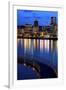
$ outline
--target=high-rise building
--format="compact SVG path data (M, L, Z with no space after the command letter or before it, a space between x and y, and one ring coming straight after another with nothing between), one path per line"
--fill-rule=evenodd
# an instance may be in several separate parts
M51 17L50 25L50 29L51 33L54 33L54 35L57 31L57 22L56 17Z
M51 17L51 20L50 25L57 25L57 22L56 17Z
M35 32L39 31L39 25L37 20L34 21L33 31Z
M38 21L36 19L34 22L34 26L38 26Z

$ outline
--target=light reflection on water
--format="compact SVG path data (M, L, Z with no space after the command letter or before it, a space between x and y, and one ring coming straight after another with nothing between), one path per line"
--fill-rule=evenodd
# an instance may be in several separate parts
M20 57L26 57L33 60L35 59L40 62L43 63L52 65L53 67L57 69L57 58L58 60L57 56L58 58L57 53L57 41L55 40L50 40L36 39L19 39L18 38L17 43L18 48L17 51L18 49L17 54L18 52L17 56Z

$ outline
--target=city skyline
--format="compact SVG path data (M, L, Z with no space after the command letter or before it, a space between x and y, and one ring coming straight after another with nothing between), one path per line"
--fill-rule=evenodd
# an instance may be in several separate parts
M57 46L58 34L58 13L55 11L44 11L28 10L17 10L17 80L21 80L34 79L51 78L57 78L58 76L58 52L57 48L58 48Z

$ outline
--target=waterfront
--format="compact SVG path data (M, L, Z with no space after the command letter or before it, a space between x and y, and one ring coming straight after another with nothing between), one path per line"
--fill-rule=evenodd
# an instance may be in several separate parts
M58 49L57 45L58 39L58 12L56 11L45 11L41 10L43 11L37 10L17 10L17 80L35 79L40 79L44 78L42 79L49 78L57 78L58 76Z

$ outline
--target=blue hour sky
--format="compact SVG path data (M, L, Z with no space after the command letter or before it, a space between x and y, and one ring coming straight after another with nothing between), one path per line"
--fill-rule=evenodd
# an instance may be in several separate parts
M50 24L51 17L56 17L58 23L58 12L54 11L43 11L29 10L17 10L17 25L19 26L27 24L32 24L33 25L35 20L38 20L40 26L46 26Z

